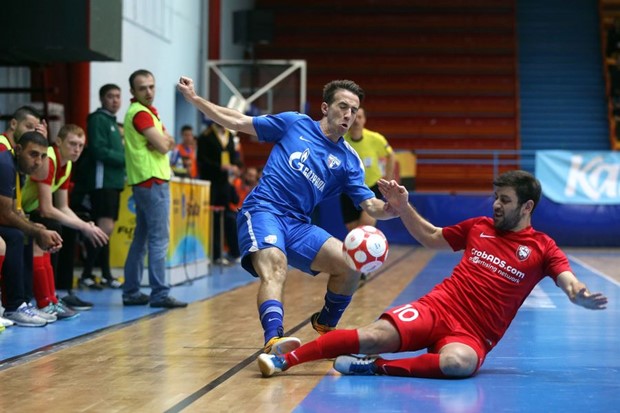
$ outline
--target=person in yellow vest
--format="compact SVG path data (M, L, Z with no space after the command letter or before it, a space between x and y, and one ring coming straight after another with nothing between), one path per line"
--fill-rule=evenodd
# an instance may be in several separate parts
M364 165L365 171L365 183L375 194L380 199L382 198L377 183L382 177L388 180L394 179L395 156L393 150L384 136L377 132L372 131L365 128L366 120L366 114L364 108L359 108L356 118L348 132L344 136L345 140L356 152ZM344 221L348 232L360 225L376 226L376 219L372 217L362 210L358 210L349 197L343 194L341 197L341 207ZM385 168L382 163L385 158Z
M40 223L51 229L57 229L60 225L78 230L91 242L98 247L108 242L108 236L92 222L87 222L79 218L69 207L68 194L72 165L81 155L85 142L85 134L82 128L76 125L69 124L63 126L59 131L56 145L49 147L47 151L48 161L38 171L27 179L22 194L22 207L29 216L31 221ZM59 318L73 318L77 314L71 309L75 307L86 309L78 301L73 293L73 271L65 273L57 272L57 279L54 280L54 267L51 262L49 254L35 247L33 271L34 279L34 293L38 308L47 313L55 315ZM59 301L56 296L56 288L68 291L68 296Z
M377 132L366 129L366 114L364 108L359 108L356 118L348 132L344 136L345 141L355 150L364 166L365 172L365 183L375 194L376 198L383 199L376 183L382 178L389 180L394 179L395 157L393 150L384 136ZM375 226L377 220L364 211L355 206L350 197L341 193L340 200L343 219L348 232L361 225ZM367 278L367 274L362 273L360 281L364 282Z
M31 305L33 285L32 285L33 241L42 249L53 253L61 248L63 244L62 237L55 231L51 231L28 220L21 207L22 201L22 192L25 182L25 176L34 173L47 162L47 154L48 142L46 136L34 131L23 133L14 147L14 151L0 151L0 235L6 243L6 254L2 269L2 305L5 310L3 316L19 326L40 327L47 325L47 320L42 317L48 316Z
M41 114L34 108L30 106L22 106L15 111L8 125L8 129L4 133L0 135L0 152L8 150L12 152L16 142L25 132L32 131L37 131L47 138L47 126L45 120L42 120Z
M1 279L3 263L5 258L6 250L6 244L2 237L0 237L0 279ZM1 316L0 317L0 331L3 331L6 327L13 326L15 323L11 320L8 319Z
M169 295L170 286L166 281L166 261L170 232L170 199L169 184L171 170L167 153L174 147L175 141L166 131L153 104L155 93L155 80L152 73L142 68L132 73L129 79L130 91L133 97L124 120L125 136L125 156L128 185L132 186L132 190L136 216L136 226L124 267L125 279L123 286L123 305L148 305L152 307L167 308L186 307L187 303L179 301ZM140 287L144 266L144 258L148 248L148 274L151 291L150 297L140 291Z
M2 238L1 236L0 239L0 276L1 278L2 268L6 252L6 244ZM3 331L6 327L14 325L14 322L0 316L0 331Z

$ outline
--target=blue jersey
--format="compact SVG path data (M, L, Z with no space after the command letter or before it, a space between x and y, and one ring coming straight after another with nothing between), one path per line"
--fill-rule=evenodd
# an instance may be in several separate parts
M260 116L253 119L253 125L260 141L275 142L258 184L244 201L243 210L268 211L277 215L289 216L310 223L310 215L317 204L324 199L344 193L351 197L355 205L359 205L362 201L375 197L374 193L364 184L364 168L357 154L345 141L342 137L335 143L324 135L318 122L305 115L294 112L286 112L275 115Z

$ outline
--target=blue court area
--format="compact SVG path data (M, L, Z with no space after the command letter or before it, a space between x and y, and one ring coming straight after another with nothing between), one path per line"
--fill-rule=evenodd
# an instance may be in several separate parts
M82 311L76 319L59 321L40 328L11 327L0 333L0 364L21 356L39 351L45 351L47 347L129 322L160 313L165 310L152 308L148 306L122 306L122 290L103 289L103 291L81 290L76 290L79 297L94 304L93 310ZM212 274L191 280L183 284L174 286L171 291L171 295L180 300L190 302L204 300L237 287L257 281L237 265L230 267L216 267L212 269ZM149 293L149 289L144 287L143 292Z
M620 284L571 257L571 263L575 272L594 291L603 291L611 301L607 310L595 312L573 305L550 279L545 279L528 298L502 341L490 354L478 374L474 378L459 380L438 380L377 376L373 377L341 376L334 372L325 375L293 411L298 412L435 412L458 413L489 412L620 412L620 358L617 353L620 342L619 310ZM146 306L125 307L121 304L121 290L82 291L80 296L95 303L95 307L74 320L60 321L42 328L9 328L0 334L0 364L9 365L24 355L44 354L49 350L57 350L66 340L68 345L76 344L75 338L92 338L92 333L128 324L145 317L157 316L163 311ZM237 265L220 270L216 267L212 274L173 288L172 293L177 298L191 302L203 300L256 281ZM456 265L461 255L448 252L438 252L411 283L403 290L390 307L411 301L428 291ZM250 386L261 382L252 360ZM279 380L286 381L285 374L265 382L270 386L277 386ZM372 279L364 288L373 289Z
M462 380L439 380L376 376L372 377L327 375L294 411L299 412L442 412L450 413L497 412L620 412L620 357L617 352L620 341L620 316L617 304L620 299L620 285L571 258L572 270L594 291L603 291L608 297L610 303L606 311L587 310L570 303L562 291L549 279L543 280L526 301L502 340L488 356L484 365L475 377ZM442 251L436 255L420 274L393 303L394 306L411 301L428 291L457 264L461 255Z

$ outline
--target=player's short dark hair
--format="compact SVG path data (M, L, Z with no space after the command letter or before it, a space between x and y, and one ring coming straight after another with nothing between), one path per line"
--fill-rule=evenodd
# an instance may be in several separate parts
M350 80L333 80L325 85L323 89L323 101L329 105L334 101L334 96L337 91L341 89L347 90L351 92L356 95L359 99L361 103L365 95L365 93L361 87L354 82Z
M48 147L49 145L47 138L40 133L36 131L30 131L21 135L17 144L24 148L30 143L41 146Z
M80 126L73 124L66 124L61 127L61 128L58 133L58 137L59 139L64 141L70 133L79 136L85 136L85 132L84 131Z
M181 127L181 132L183 132L187 130L193 131L193 127L190 125L186 124Z
M112 90L121 90L119 86L115 84L104 84L99 90L99 95L100 99L103 99L108 92Z
M154 77L154 75L149 71L145 69L140 69L135 71L130 75L129 80L129 84L131 89L133 89L134 85L133 86L134 79L138 76L149 76Z
M23 120L27 117L26 116L30 115L40 120L42 117L41 113L36 109L34 107L27 105L25 105L20 107L13 113L13 118L19 122Z
M514 188L520 205L521 205L531 199L534 203L533 212L539 201L541 196L542 190L540 182L529 172L521 170L512 170L504 173L495 179L493 183L495 187L510 187Z

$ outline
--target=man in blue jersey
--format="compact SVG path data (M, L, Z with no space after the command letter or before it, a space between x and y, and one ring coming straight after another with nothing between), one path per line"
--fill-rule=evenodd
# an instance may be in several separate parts
M364 183L364 168L358 156L342 137L352 125L365 92L350 80L335 80L324 86L321 108L323 118L318 122L305 115L293 112L253 117L228 108L216 105L196 95L192 79L182 76L177 87L187 100L209 118L229 129L256 136L262 141L275 143L258 184L247 197L238 215L237 224L243 267L254 276L259 277L258 308L265 339L264 352L274 354L291 351L300 346L300 339L293 337L284 337L282 296L288 265L314 275L323 272L330 274L323 310L311 316L312 326L320 335L333 330L350 301L359 281L359 274L348 269L342 254L342 243L324 230L310 223L310 215L317 204L324 199L345 193L361 208L376 219L388 219L394 216Z

